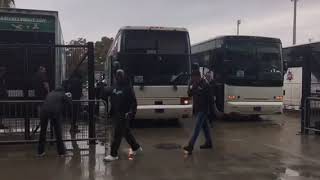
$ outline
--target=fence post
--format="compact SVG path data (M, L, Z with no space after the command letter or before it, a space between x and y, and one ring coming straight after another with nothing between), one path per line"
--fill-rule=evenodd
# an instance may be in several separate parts
M310 48L309 46L304 49L302 54L303 56L303 61L302 80L302 88L301 107L302 105L301 112L301 133L303 134L307 133L305 131L305 123L306 119L305 113L308 113L307 108L305 103L307 99L310 95L311 91L311 67L310 65L312 56L312 52L311 47Z
M29 112L30 114L28 103L22 103L23 107L22 105L22 111L25 116L24 127L25 127L24 132L25 130L25 140L29 140L31 139L30 136L30 119Z
M310 128L310 119L311 107L310 100L311 99L307 98L305 100L305 114L304 119L305 117L304 122L305 122L304 125L304 134L309 134L309 129L307 128Z
M88 83L89 88L88 92L89 100L89 138L95 138L96 136L94 112L94 106L95 92L94 83L95 79L94 74L94 60L95 62L94 55L94 46L93 42L88 42ZM95 144L95 140L90 140L89 144Z

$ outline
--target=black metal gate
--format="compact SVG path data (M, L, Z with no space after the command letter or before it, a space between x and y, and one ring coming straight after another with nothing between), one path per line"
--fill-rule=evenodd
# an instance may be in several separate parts
M287 49L287 55L290 61L289 67L302 67L302 86L301 109L301 134L307 134L311 131L318 133L320 132L320 98L319 100L320 94L320 43L312 43L310 44L301 45L292 47Z
M1 62L0 66L2 70L5 69L5 75L0 74L5 86L8 96L6 97L0 97L0 126L4 126L0 130L0 143L28 143L37 142L37 138L39 131L39 108L42 102L35 96L35 92L33 84L33 78L40 66L46 67L49 85L51 90L62 85L64 81L71 77L76 72L80 72L82 76L83 88L83 96L79 99L73 101L79 108L76 109L72 108L66 110L65 114L72 114L63 118L64 136L65 141L89 140L92 145L99 139L107 139L106 133L108 126L106 112L107 108L104 101L95 100L94 78L94 46L92 42L82 45L63 45L41 44L37 45L33 44L0 44L0 58ZM78 114L77 121L80 132L73 136L69 133L70 127L70 121L76 113ZM49 130L48 136L52 138L52 131ZM71 113L71 111L78 111L75 113Z

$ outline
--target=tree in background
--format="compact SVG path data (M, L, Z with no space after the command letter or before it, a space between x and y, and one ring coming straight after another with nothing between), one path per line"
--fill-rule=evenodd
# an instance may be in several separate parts
M79 64L84 56L86 52L86 48L80 48L76 47L78 48L67 48L66 50L67 60L66 64L67 66L67 75L69 78L71 74L77 69L82 75L86 77L87 69L87 61L85 61L78 67ZM100 41L96 41L95 44L95 70L98 71L103 71L104 63L106 59L107 55L107 53L109 50L113 41L113 38L103 37L102 37ZM79 38L66 43L69 45L86 45L88 41L84 38Z
M106 59L107 55L108 50L109 52L109 48L110 48L113 41L113 38L103 37L102 37L100 41L96 41L95 44L95 59L96 57L95 63L99 65L104 63Z
M3 8L10 8L15 6L15 1L13 0L0 0L0 7Z
M85 61L78 67L86 53L86 48L76 47L74 48L67 48L66 51L66 66L67 76L70 77L75 71L79 71L84 77L87 71L87 61ZM71 40L71 41L66 44L68 45L79 45L79 46L88 44L87 43L87 40L84 38L77 38L79 39Z

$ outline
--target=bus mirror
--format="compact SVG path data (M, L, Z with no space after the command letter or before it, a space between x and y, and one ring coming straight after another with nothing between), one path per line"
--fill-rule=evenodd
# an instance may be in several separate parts
M283 74L285 74L288 69L288 63L289 62L285 61L283 63Z

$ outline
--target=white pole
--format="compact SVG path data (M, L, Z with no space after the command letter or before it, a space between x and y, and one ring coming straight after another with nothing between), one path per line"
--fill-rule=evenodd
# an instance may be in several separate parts
M293 45L297 44L296 43L296 24L297 10L297 1L299 0L292 0L290 1L294 1L294 11L293 26Z

